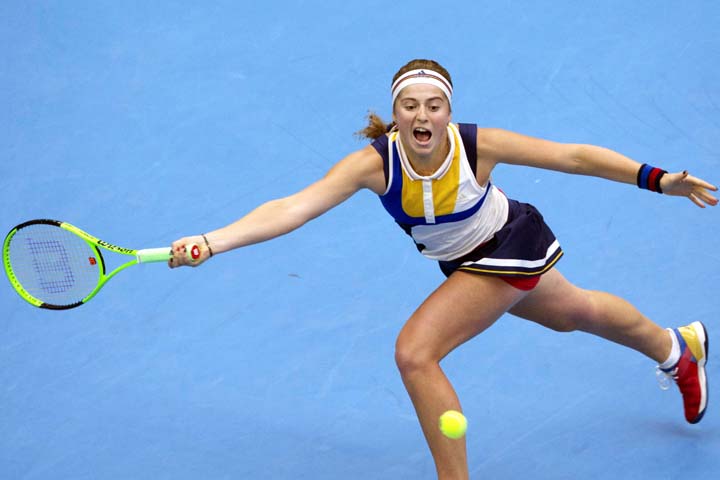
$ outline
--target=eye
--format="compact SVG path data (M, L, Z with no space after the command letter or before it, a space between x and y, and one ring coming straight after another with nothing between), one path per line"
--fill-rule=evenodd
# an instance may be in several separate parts
M438 105L431 105L429 108L430 111L432 112L436 112L440 110L440 106Z

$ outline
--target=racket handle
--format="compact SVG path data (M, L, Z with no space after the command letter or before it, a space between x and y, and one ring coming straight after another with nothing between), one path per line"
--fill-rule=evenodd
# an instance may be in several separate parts
M166 262L172 257L172 251L170 247L165 247L161 248L142 249L136 251L136 256L138 263Z
M164 248L141 249L136 251L136 256L138 263L166 262L173 256L171 248L164 247ZM201 254L199 246L193 243L186 245L186 255L188 260L193 263L199 259Z

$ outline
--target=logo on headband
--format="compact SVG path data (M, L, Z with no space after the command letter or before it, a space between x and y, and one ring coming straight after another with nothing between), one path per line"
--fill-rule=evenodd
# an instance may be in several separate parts
M391 90L393 104L402 89L410 85L421 83L433 85L441 89L450 103L451 102L452 92L452 84L441 74L432 70L417 69L409 71L398 78L393 84Z

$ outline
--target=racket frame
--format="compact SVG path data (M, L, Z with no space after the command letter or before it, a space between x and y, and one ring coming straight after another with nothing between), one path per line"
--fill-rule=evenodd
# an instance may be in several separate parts
M167 262L172 256L171 247L154 248L137 250L126 248L111 244L91 235L70 223L48 219L37 219L28 221L16 226L7 234L3 243L3 263L6 274L15 291L27 302L37 307L55 310L63 310L80 306L93 298L111 278L127 268L140 263ZM60 305L49 304L35 297L28 292L17 279L13 271L9 256L9 249L12 239L18 231L26 227L38 224L45 224L58 227L76 235L84 240L96 255L99 269L99 279L94 289L82 299L72 304ZM127 256L132 256L132 259L118 266L108 273L101 249Z

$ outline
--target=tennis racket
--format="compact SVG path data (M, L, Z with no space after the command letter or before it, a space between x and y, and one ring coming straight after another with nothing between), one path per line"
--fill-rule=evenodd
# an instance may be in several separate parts
M15 291L25 300L36 307L59 310L77 307L91 300L110 279L128 267L141 263L166 262L173 256L170 247L135 250L116 246L99 239L68 223L46 219L38 219L23 223L13 228L6 236L3 245L3 265L8 278ZM124 255L133 258L107 273L102 250ZM186 246L188 258L192 261L200 258L200 250L196 244Z

